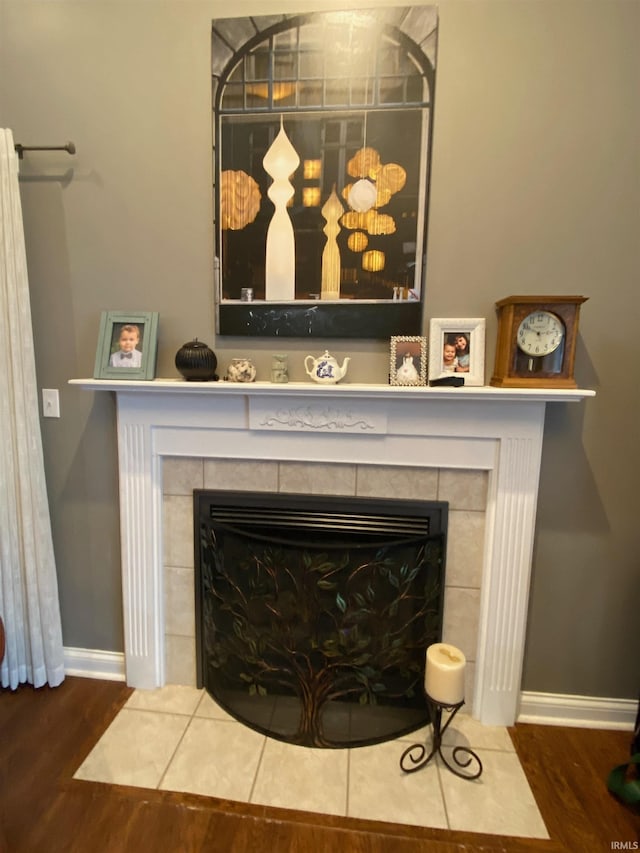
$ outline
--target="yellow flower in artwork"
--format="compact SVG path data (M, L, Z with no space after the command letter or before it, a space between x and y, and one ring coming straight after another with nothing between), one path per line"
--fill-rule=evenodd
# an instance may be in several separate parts
M342 191L343 198L347 201L353 211L363 213L383 207L389 203L393 194L401 190L405 185L407 176L404 168L396 163L382 164L378 151L369 147L363 147L356 152L347 165L347 173L352 177L360 178L356 182L347 184ZM369 233L392 233L394 231L378 232Z
M350 234L347 240L347 244L349 249L354 252L362 252L368 246L368 237L363 231L355 231L354 233Z
M259 210L261 199L259 187L255 180L243 171L224 170L221 174L221 188L220 192L221 206L221 224L223 230L240 230L255 220Z
M378 186L382 186L387 188L393 194L399 191L405 186L406 180L406 170L398 164L390 163L382 166L379 171L377 178Z
M383 270L385 265L385 253L379 250L365 251L362 257L362 268L367 271L376 272Z
M347 163L347 171L350 176L358 178L364 178L374 176L381 164L379 153L374 149L370 147L363 147L357 151L353 158Z
M396 232L396 224L394 219L390 215L378 212L377 210L371 210L367 215L367 221L366 230L371 235L389 235Z

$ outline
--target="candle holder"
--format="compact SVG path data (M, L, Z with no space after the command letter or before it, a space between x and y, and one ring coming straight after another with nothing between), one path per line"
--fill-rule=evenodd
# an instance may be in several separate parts
M483 770L482 762L474 751L464 746L453 747L452 756L455 766L446 759L441 749L443 735L459 710L464 704L464 700L456 704L451 705L438 702L427 695L427 699L431 712L433 731L433 739L432 748L428 755L426 746L421 743L414 744L406 749L403 753L400 760L400 768L407 773L416 772L428 764L435 755L439 755L445 766L452 772L460 778L472 780L479 778ZM470 772L462 772L457 768L467 768L473 761L477 762L477 769ZM447 710L451 714L442 726L442 712ZM467 756L464 760L458 758L459 753L463 753Z

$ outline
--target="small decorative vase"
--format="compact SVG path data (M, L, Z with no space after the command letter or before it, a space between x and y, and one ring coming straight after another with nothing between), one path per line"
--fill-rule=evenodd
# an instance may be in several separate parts
M226 379L232 382L253 382L256 377L256 369L251 360L246 358L234 358L228 367Z
M288 382L288 358L286 354L276 354L272 356L271 377L271 383L284 383Z
M199 341L196 337L194 340L184 344L177 352L175 358L175 366L186 381L217 381L218 377L215 371L217 366L217 359L214 353L207 344Z

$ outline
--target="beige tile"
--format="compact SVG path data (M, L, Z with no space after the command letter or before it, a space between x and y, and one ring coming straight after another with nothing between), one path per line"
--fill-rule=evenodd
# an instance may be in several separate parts
M317 749L302 747L267 738L264 752L251 798L251 803L338 815L346 815L347 791L347 767L348 751L339 749Z
M195 712L195 716L204 718L231 721L235 721L234 717L226 712L213 698L206 690L202 690L202 696Z
M478 635L480 600L480 591L476 589L453 587L447 586L445 590L444 603L443 642L449 643L460 649L465 655L468 660L475 660L477 647Z
M195 609L194 586L194 570L168 566L164 570L165 630L166 634L175 634L185 636L195 637Z
M151 713L147 711L132 710L123 708L73 777L78 779L155 788L158 784L189 722L189 717L185 715Z
M186 715L190 716L194 713L202 698L203 691L192 687L176 685L167 685L151 690L137 689L127 701L125 707L131 709L151 711Z
M465 696L465 703L449 725L443 736L443 743L449 747L458 746L466 746L475 749L483 749L516 752L507 729L499 726L485 726L471 716L472 708L472 701L468 692ZM431 726L429 725L407 734L401 736L395 741L403 744L405 749L407 744L416 743L429 744L430 750L433 737ZM449 718L449 712L443 711L442 723L443 727ZM467 664L467 671L474 669L474 664Z
M355 492L356 469L354 465L331 463L327 464L298 462L281 462L279 472L279 488L280 492L310 494L328 494L353 496Z
M401 499L437 500L438 473L437 469L431 469L394 466L375 466L359 465L357 469L357 492L359 496L381 497Z
M301 707L299 697L272 694L267 696L260 697L260 706L263 710L264 717L269 719L268 725L274 733L283 736L295 731L300 719ZM235 702L239 715L245 715L247 719L251 719L251 706L254 700L248 701L242 697L238 697L240 701ZM327 711L327 704L323 709L323 720ZM246 702L246 713L243 709Z
M177 685L196 686L196 652L194 638L165 634L165 679L168 684Z
M515 753L492 751L480 756L483 766L482 776L474 781L460 779L444 767L438 767L451 830L482 832L505 835L544 838L549 837L524 773Z
M465 713L458 714L445 734L443 750L446 757L452 745L469 746L477 752L485 770L479 780L458 780L439 760L411 774L403 773L398 764L404 750L413 743L431 744L431 731L429 727L386 743L349 750L311 750L267 738L228 718L205 691L167 687L152 691L136 691L74 776L78 779L174 790L312 811L438 828L449 828L470 831L545 838L549 837L505 728L483 726ZM255 781L255 794L249 801ZM195 706L196 716L189 716Z
M451 722L443 737L443 744L450 746L467 746L477 751L482 750L495 750L515 752L513 743L506 728L502 726L486 726L475 720L467 713L460 711ZM467 703L464 707L469 707Z
M255 491L267 491L278 492L278 463L269 461L237 460L204 460L204 484L205 489Z
M471 712L473 708L475 684L476 663L468 658L465 670L465 709Z
M164 496L163 501L163 561L165 566L193 568L194 564L193 510L193 503L192 498L184 496Z
M474 587L480 588L482 578L485 520L485 513L466 511L450 511L448 522L446 567L446 583L453 586Z
M488 480L488 474L484 471L441 469L439 480L438 499L449 501L450 509L484 511L486 507Z
M278 700L273 696L252 695L246 688L233 691L223 690L224 698L233 713L226 711L215 697L215 689L213 689L213 696L205 690L205 694L196 712L196 716L205 718L240 722L252 727L251 722L260 722L267 726L273 723L274 708ZM295 709L299 712L299 701L295 699Z
M404 742L392 741L372 746L350 750L348 816L364 819L370 819L447 829L447 819L435 764L429 764L415 773L405 773L400 767L400 759L407 746Z
M248 800L265 739L264 737L239 723L193 717L159 786L163 790L170 790L243 801Z
M203 459L194 457L166 457L163 461L162 473L163 483L163 494L168 495L192 496L194 489L203 489Z
M406 748L408 744L419 743L423 743L431 738L431 726L428 725L402 735L395 739L392 743L402 744L399 754Z

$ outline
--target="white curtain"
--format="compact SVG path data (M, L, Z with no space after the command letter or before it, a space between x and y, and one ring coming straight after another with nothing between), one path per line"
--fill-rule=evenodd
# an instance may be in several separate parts
M55 562L44 471L23 223L18 181L18 160L11 131L0 129L0 614L5 625L6 651L0 670L2 686L14 689L21 683L56 686L64 680L64 659Z

